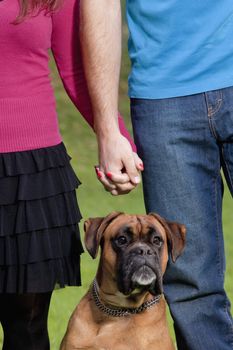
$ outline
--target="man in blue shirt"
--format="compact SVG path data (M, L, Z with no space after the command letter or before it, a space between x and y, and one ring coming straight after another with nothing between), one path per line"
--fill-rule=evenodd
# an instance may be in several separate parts
M153 1L133 0L127 0L127 15L130 33L129 44L129 52L132 64L132 69L129 80L129 96L135 98L158 99L190 95L231 86L233 82L233 73L232 69L233 59L233 6L231 0L225 0L218 2L197 0L188 3L184 0Z
M159 0L155 1L137 0L127 0L127 15L129 30L129 52L132 68L129 78L129 93L131 100L131 112L135 139L139 154L144 163L143 182L145 204L148 212L156 212L172 221L179 221L187 225L187 243L184 253L175 264L170 262L165 278L165 292L174 321L178 350L233 350L233 327L229 301L224 290L225 260L222 227L222 205L223 185L220 171L223 170L228 187L233 195L233 0L211 1ZM117 114L117 98L116 93L119 76L120 56L120 17L119 0L82 0L81 4L82 38L84 57L84 61L94 114L101 114L104 128L112 128L113 141L117 132L116 127L110 125L108 121ZM112 173L112 182L103 176L101 180L110 192L114 186L114 194L124 193L131 190L132 175L127 171L123 173L122 149L118 150L112 142L113 154L111 159L100 160L100 168L103 174ZM109 140L105 147L111 147Z

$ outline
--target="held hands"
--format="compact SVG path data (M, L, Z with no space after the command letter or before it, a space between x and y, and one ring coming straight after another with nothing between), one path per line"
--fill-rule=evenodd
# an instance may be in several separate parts
M98 138L99 152L99 166L95 167L97 176L99 180L103 185L107 191L109 191L113 195L120 195L129 193L132 190L140 183L140 172L143 171L143 163L136 153L132 151L131 145L125 137L119 133L115 135L108 136L103 139Z

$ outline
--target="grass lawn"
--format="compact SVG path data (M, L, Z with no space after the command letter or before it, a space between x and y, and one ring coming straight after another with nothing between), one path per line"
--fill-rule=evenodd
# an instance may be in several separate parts
M93 133L77 112L65 94L60 82L55 73L54 83L57 100L57 107L59 115L60 125L60 129L69 152L72 157L72 163L82 184L77 192L81 210L84 218L96 216L104 216L108 213L114 210L125 211L131 213L144 213L142 190L141 185L137 190L126 196L120 197L113 197L104 191L102 186L97 182L93 166L97 163L96 141ZM97 264L97 261L93 261L86 252L82 257L82 276L83 286L79 288L67 288L63 290L55 291L53 295L49 318L49 328L51 343L51 350L58 350L61 339L65 331L69 316L81 297L87 289L94 276ZM233 256L233 222L232 217L233 203L228 192L226 190L224 202L224 223L227 261L226 284L226 288L231 301L233 301L233 288L232 284L233 276L233 272L232 263L229 258ZM120 109L125 117L127 124L130 128L129 115L129 105L127 95L127 73L129 68L128 61L124 52L124 66L122 71L122 75L120 91ZM83 220L80 225L82 229ZM172 324L170 319L170 326Z

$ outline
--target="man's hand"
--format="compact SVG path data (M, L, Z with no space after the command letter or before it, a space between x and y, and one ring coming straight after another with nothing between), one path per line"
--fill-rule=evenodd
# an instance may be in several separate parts
M114 195L125 194L129 192L137 186L140 181L140 173L143 169L143 164L141 160L136 153L132 152L131 146L126 138L119 133L117 135L113 135L104 139L99 140L99 166L96 170L97 175L99 179L104 186L106 190L110 192Z

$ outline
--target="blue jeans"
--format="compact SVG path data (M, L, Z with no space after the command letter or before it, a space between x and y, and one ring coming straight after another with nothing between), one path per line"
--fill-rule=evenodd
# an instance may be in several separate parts
M131 111L134 134L139 154L144 162L143 183L145 204L147 212L155 212L172 221L177 221L185 224L187 228L187 241L184 253L178 259L175 264L170 261L164 280L165 294L173 317L178 346L179 350L233 350L233 324L230 312L230 304L224 289L225 258L222 225L222 206L223 184L220 171L222 167L230 192L233 196L233 87L220 90L183 97L171 98L158 100L136 99L131 99Z

